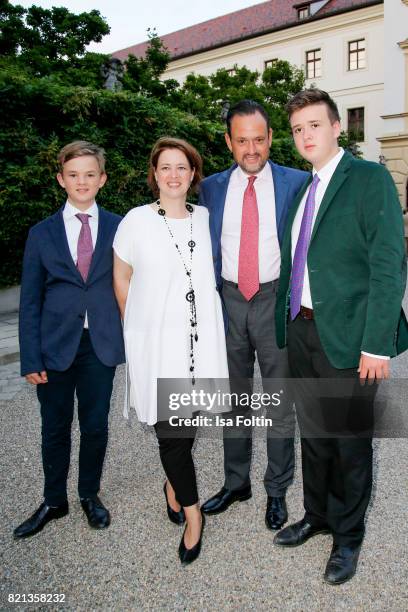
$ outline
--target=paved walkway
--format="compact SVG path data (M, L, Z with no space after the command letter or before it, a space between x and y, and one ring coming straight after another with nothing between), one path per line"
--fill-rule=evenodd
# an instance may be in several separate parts
M30 514L41 501L42 479L39 412L35 389L26 384L16 390L17 363L0 367L9 376L8 389L13 397L0 399L0 486L2 492L0 514L0 553L1 557L0 610L65 610L244 611L368 611L405 612L408 608L408 539L407 518L408 496L408 453L405 439L383 439L374 441L374 492L367 519L367 532L356 577L344 586L330 587L323 582L322 577L331 546L331 536L318 536L298 549L280 550L273 546L273 535L264 526L265 494L262 483L266 455L265 440L257 437L254 445L252 479L254 496L247 503L234 504L225 514L207 518L201 557L191 567L181 568L176 551L183 531L167 520L161 487L164 479L155 438L150 428L142 427L133 418L130 425L121 418L125 368L118 368L112 403L109 446L104 472L102 498L111 511L112 523L109 529L100 532L89 529L77 499L76 488L79 432L76 420L73 429L72 463L69 484L70 515L48 525L43 532L25 541L15 542L12 537L12 529ZM219 489L222 482L223 458L221 438L209 438L202 429L194 449L200 496L202 501ZM295 483L288 490L289 521L298 520L302 515L302 488L298 440ZM24 605L22 595L41 594L64 594L64 603ZM393 376L407 378L408 352L392 361ZM20 604L9 602L10 594L20 594ZM406 397L399 402L406 405Z
M14 313L0 314L0 365L2 365L13 362L18 361L19 357L18 328L18 312L12 312Z
M19 352L18 337L18 312L4 314L0 314L0 402L13 399L26 383L20 376Z

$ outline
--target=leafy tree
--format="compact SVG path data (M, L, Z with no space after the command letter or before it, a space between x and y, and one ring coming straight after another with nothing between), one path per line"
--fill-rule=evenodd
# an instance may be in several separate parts
M233 104L244 97L252 98L263 104L269 113L274 130L272 157L277 163L299 167L308 167L296 152L283 106L289 96L303 87L303 73L282 61L260 74L245 67L236 67L234 75L223 69L210 76L189 75L183 85L163 77L169 61L169 54L154 31L149 33L149 44L145 58L128 57L122 91L105 91L100 66L109 56L84 51L87 43L100 40L109 28L97 11L74 16L66 9L44 10L34 6L28 9L0 0L0 107L0 237L0 286L18 282L23 248L29 227L56 210L64 198L55 180L57 151L65 144L75 139L88 139L102 145L107 151L109 181L97 199L114 211L123 214L132 207L151 198L146 182L146 172L150 148L158 137L167 134L184 138L197 147L204 159L204 172L208 175L228 166L232 161L223 136L225 126L220 115L226 103ZM347 146L348 138L343 134L342 144Z
M257 71L252 71L245 66L241 67L235 66L232 73L223 68L208 76L189 74L181 87L172 92L170 99L173 104L186 111L198 116L203 116L214 121L221 121L223 108L227 104L231 106L243 98L250 98L261 104L267 109L276 136L288 136L289 126L285 112L283 107L289 97L304 87L304 76L302 71L285 61L277 61L274 66L265 70L262 75Z
M65 202L64 193L55 180L57 169L56 157L59 149L72 140L85 139L98 143L106 149L108 182L98 196L98 202L113 211L123 214L136 205L153 200L146 182L149 154L155 140L164 134L185 138L198 148L203 157L207 176L230 164L230 156L223 139L223 131L218 124L191 116L158 101L126 91L117 92L101 89L62 86L48 79L30 79L3 71L0 75L0 105L3 110L0 117L0 286L19 282L23 249L29 227L57 210Z
M136 58L131 55L126 63L127 71L124 79L126 88L149 97L158 98L170 105L197 117L214 122L222 129L224 116L227 108L244 98L254 99L265 107L269 115L274 134L273 147L273 155L276 162L308 169L308 165L297 153L293 144L285 106L288 99L304 87L305 79L303 71L283 60L278 60L261 74L257 71L252 71L245 66L241 67L235 65L232 72L223 68L208 76L193 73L189 73L181 86L174 80L160 80L170 61L170 54L154 30L148 30L149 42L145 58ZM339 144L349 150L356 156L361 156L361 152L355 140L345 132L341 133Z
M45 9L34 5L27 9L19 5L13 7L8 0L0 0L0 53L2 57L1 67L8 66L12 63L24 72L38 78L46 76L61 80L67 84L73 83L81 85L101 86L103 81L99 68L106 56L102 54L86 53L86 46L91 42L99 42L111 29L97 10L76 15L64 7L56 7Z
M24 17L26 10L20 5L14 6L7 0L0 0L0 55L16 55L21 41L23 37L23 33L25 28L24 23Z
M125 63L125 73L123 79L123 83L124 89L150 97L156 98L164 100L168 97L169 93L175 90L180 85L177 81L172 79L162 80L161 77L167 68L170 58L170 54L163 44L161 40L157 35L155 30L148 29L148 36L149 42L146 53L145 58L138 58L131 53Z

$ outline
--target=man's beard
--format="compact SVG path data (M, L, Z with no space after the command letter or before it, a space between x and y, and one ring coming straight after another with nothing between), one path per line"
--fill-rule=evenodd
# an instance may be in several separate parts
M267 160L263 160L259 155L258 158L258 163L255 165L254 161L251 165L245 163L245 158L239 163L238 164L242 170L248 174L258 174L265 166L267 162Z

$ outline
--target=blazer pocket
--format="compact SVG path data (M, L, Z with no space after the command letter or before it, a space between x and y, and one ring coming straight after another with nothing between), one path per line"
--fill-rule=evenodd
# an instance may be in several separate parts
M367 304L367 294L360 294L349 298L345 298L343 301L343 311L345 316L345 320L347 332L350 338L350 341L355 342L363 335L365 325Z

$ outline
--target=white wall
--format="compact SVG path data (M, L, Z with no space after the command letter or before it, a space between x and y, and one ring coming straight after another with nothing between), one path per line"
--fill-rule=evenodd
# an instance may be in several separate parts
M384 51L385 71L385 85L384 106L382 114L388 115L402 113L405 109L405 90L408 85L402 77L405 73L405 62L404 55L397 43L403 41L408 38L408 6L403 4L402 0L385 0L384 5L384 21L385 43ZM403 119L397 119L391 123L387 121L384 127L394 132L403 131ZM396 75L402 76L396 79Z

